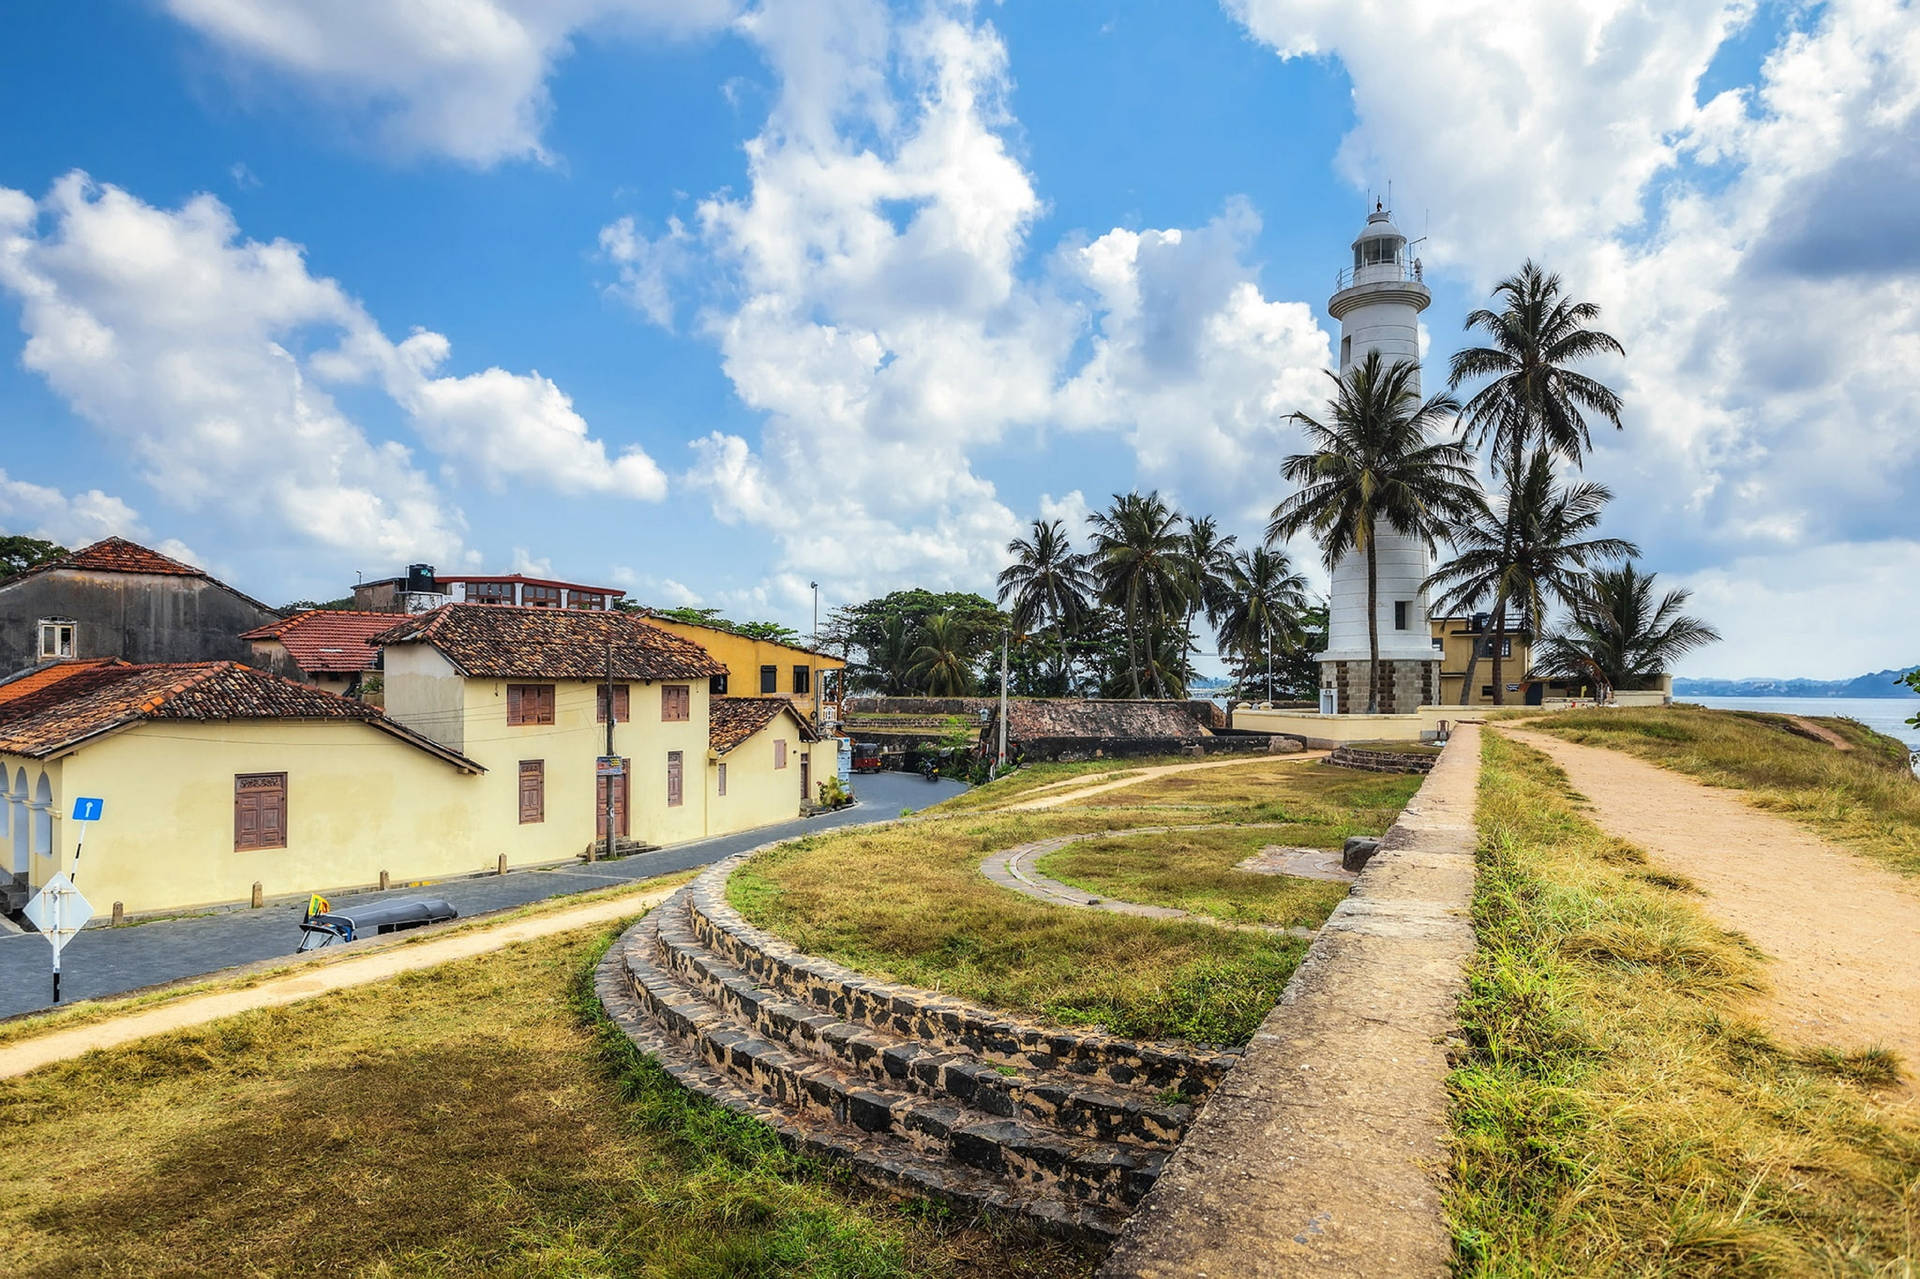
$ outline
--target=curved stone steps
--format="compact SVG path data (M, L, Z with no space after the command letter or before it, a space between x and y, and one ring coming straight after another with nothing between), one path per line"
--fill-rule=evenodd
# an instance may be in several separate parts
M1239 1054L1191 1050L1171 1045L1136 1042L1100 1033L1034 1025L939 993L894 985L806 954L746 922L724 899L724 880L745 854L716 865L688 886L689 915L698 943L755 980L840 1019L905 1036L946 1051L971 1053L992 1063L1043 1072L1061 1072L1115 1088L1203 1097L1210 1093Z
M636 1047L654 1059L669 1076L688 1089L734 1111L765 1122L788 1148L848 1165L866 1182L905 1196L928 1198L965 1210L986 1209L1029 1216L1066 1233L1113 1237L1126 1211L1020 1193L998 1176L894 1142L882 1148L842 1125L820 1123L709 1067L652 1021L630 983L624 954L631 933L617 940L595 972L595 993L609 1016Z
M701 947L677 898L657 911L651 934L659 951L658 962L697 995L758 1036L795 1051L820 1056L874 1084L910 1092L1006 1118L1052 1127L1069 1136L1128 1143L1151 1149L1170 1150L1192 1116L1191 1105L1165 1103L1130 1090L1093 1088L1076 1076L1064 1080L1021 1067L994 1064L967 1050L945 1051L905 1035L852 1022L761 988L745 973Z

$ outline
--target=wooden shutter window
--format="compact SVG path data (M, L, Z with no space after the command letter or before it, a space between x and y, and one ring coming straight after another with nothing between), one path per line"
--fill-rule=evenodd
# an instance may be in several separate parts
M773 665L764 665L760 667L761 694L771 694L777 692L777 685L778 667Z
M519 762L519 823L524 824L540 823L544 821L544 760L531 760Z
M721 797L725 796L727 792L727 766L726 762L720 762L718 766L717 779L717 795Z
M667 758L667 803L669 807L677 807L683 805L684 754L680 751L669 751Z
M235 850L240 851L287 847L287 775L283 773L235 775Z
M774 744L774 768L783 770L787 765L787 743L785 739L775 739Z
M527 684L508 684L507 689L508 725L550 725L554 724L555 688L551 685Z
M690 718L690 685L663 685L661 691L662 722L688 722Z
M810 693L810 667L803 665L795 665L792 670L793 678L793 693L802 695Z
M613 686L613 696L614 718L616 723L628 722L630 718L630 697L629 686L623 684ZM607 686L602 684L596 687L596 722L603 723L607 722Z

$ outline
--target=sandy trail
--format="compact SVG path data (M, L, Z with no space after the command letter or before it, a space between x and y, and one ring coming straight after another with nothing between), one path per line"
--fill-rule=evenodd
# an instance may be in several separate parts
M1236 766L1295 763L1325 758L1327 751L1313 751L1279 756L1259 755L1178 765L1167 765L1127 771L1127 775L1116 780L1100 780L1102 775L1096 774L1089 778L1074 778L1035 789L1052 793L1006 805L1002 811L1021 811L1045 809L1146 782L1164 776L1208 769Z
M570 909L552 911L501 924L319 964L242 989L188 997L110 1019L0 1046L0 1078L17 1076L47 1064L246 1011L284 1005L333 991L483 954L540 937L615 920L639 913L661 902L673 891L672 887L614 897Z
M1688 876L1706 895L1700 905L1718 924L1742 932L1776 961L1768 969L1772 988L1759 1009L1788 1042L1852 1048L1880 1045L1900 1053L1913 1091L1920 1071L1920 887L1784 819L1752 807L1735 791L1713 788L1624 753L1526 731L1499 730L1550 755L1593 806L1593 818L1608 832L1642 847L1656 866Z

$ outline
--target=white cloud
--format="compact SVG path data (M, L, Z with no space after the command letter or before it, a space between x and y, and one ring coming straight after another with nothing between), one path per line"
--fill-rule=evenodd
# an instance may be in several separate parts
M1902 537L1874 543L1834 543L1810 546L1777 556L1738 557L1725 564L1688 575L1663 575L1657 586L1684 585L1695 591L1687 611L1711 622L1726 635L1741 637L1731 652L1709 647L1684 663L1686 672L1735 678L1792 677L1847 679L1865 672L1910 666L1916 658L1913 637L1920 632L1920 541Z
M0 187L0 287L18 299L26 342L21 360L122 449L166 500L189 510L210 510L254 538L281 527L303 542L395 560L424 556L459 563L465 521L398 442L373 440L324 389L329 382L375 378L425 440L444 457L489 477L522 475L564 492L598 492L656 499L665 480L645 454L633 449L610 462L562 392L543 377L490 370L462 377L432 375L449 354L447 338L423 330L396 346L336 281L310 274L298 245L244 240L226 206L204 194L169 212L76 173L58 180L42 202Z
M550 159L540 139L551 105L545 82L580 33L634 29L651 34L688 35L719 29L734 17L738 0L328 0L320 5L296 0L165 0L167 11L229 57L235 74L263 71L287 78L332 106L343 107L368 124L380 144L401 155L434 153L480 167L513 158Z
M1034 262L1028 232L1044 207L1032 179L1007 145L1009 75L1003 43L963 5L932 4L921 18L902 22L873 0L764 6L741 23L777 73L780 91L761 133L748 144L748 190L701 201L693 223L649 241L625 218L602 231L602 250L621 268L620 289L656 322L670 322L672 284L695 254L726 283L700 317L742 402L767 416L758 444L721 432L696 442L688 483L707 491L721 520L769 528L781 546L773 596L790 599L808 578L832 576L831 593L848 597L905 583L984 589L1021 523L975 466L984 449L1009 446L1009 433L1061 427L1113 437L1132 447L1146 482L1247 499L1280 428L1278 414L1314 394L1329 345L1305 306L1263 298L1246 259L1258 217L1238 200L1207 226L1076 237Z
M1084 493L1077 488L1057 498L1050 494L1043 494L1039 503L1038 518L1046 522L1061 521L1075 545L1084 545L1088 536L1092 511Z
M0 528L73 547L89 544L109 536L145 537L145 529L136 511L121 499L95 488L71 496L55 488L12 478L0 468Z

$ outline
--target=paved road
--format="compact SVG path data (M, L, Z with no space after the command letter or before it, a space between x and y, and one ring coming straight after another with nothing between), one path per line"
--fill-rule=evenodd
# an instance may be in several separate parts
M294 953L305 902L275 904L262 909L83 931L67 946L62 957L62 1001L95 998ZM962 784L944 780L931 784L916 775L888 773L856 778L861 803L840 812L678 846L614 861L434 883L432 893L450 900L464 917L702 866L770 841L843 825L867 823L898 816L903 808L919 809L962 792ZM0 1018L48 1007L51 997L50 954L46 941L36 933L0 933ZM333 896L335 907L419 893L419 888Z

